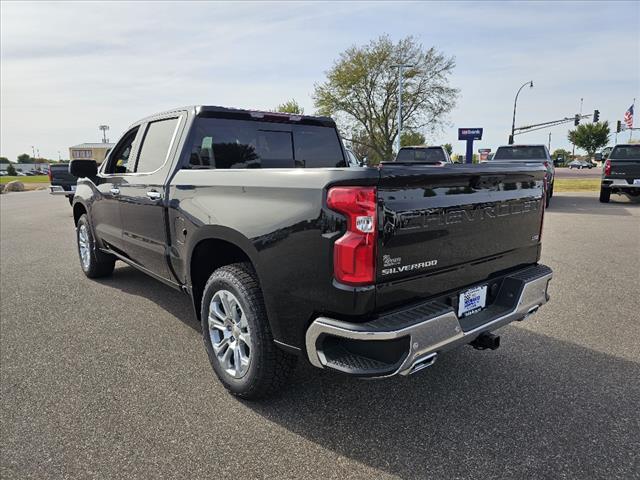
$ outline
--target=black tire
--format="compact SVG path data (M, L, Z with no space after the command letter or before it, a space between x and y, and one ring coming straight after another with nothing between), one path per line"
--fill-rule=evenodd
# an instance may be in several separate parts
M100 251L97 248L92 230L86 214L83 214L78 221L76 231L78 251L81 267L86 276L90 278L98 278L111 275L114 269L116 258L113 256ZM88 262L84 262L81 245L81 237L85 231L88 238Z
M600 191L599 200L602 203L608 203L610 200L611 191L607 188L601 187Z
M550 204L551 195L549 190L546 195L545 204L545 208L548 208Z
M204 289L201 307L201 324L204 343L212 368L220 381L230 393L247 400L253 400L270 396L282 389L295 369L298 357L283 351L275 345L268 320L261 290L253 267L248 263L236 263L218 268L209 278ZM236 298L248 324L248 334L251 338L247 371L239 379L226 371L214 350L210 333L209 320L210 306L215 293L229 291Z
M549 198L552 198L553 197L554 189L554 185L552 181L549 191Z

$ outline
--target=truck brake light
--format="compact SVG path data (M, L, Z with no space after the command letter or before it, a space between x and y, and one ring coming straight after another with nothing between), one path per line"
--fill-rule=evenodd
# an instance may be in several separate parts
M611 173L611 163L610 159L607 159L605 163L604 170L604 174L605 176L609 176Z
M375 275L377 228L377 212L376 187L333 187L328 191L327 202L328 208L345 216L347 220L347 232L334 243L334 276L339 282L351 285L359 285L370 284L375 281Z

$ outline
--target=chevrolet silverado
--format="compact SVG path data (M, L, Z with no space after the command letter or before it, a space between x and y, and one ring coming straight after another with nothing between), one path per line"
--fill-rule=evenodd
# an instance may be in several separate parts
M334 121L330 118L260 112L199 105L172 110L137 121L123 135L101 166L90 160L73 160L69 171L79 178L73 202L80 266L90 279L111 275L117 259L190 296L213 372L231 393L247 399L270 395L283 386L300 356L316 366L368 379L411 374L431 365L442 352L467 343L478 349L497 349L500 338L491 332L511 322L525 319L546 302L551 269L539 263L545 196L544 168L541 164L479 165L388 163L378 167L350 167Z

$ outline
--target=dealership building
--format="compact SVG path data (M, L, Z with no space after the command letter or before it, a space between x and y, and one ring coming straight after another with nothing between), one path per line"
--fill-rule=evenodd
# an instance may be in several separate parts
M69 148L69 157L71 160L78 159L88 159L95 160L99 165L104 160L108 152L114 145L113 143L82 143Z

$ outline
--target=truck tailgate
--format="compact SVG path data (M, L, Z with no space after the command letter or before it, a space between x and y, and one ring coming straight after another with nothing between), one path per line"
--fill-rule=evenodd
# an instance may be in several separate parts
M541 218L543 214L544 168L540 165L470 165L418 166L385 164L381 167L378 189L378 200L381 224L377 256L377 307L382 309L412 300L417 300L461 288L536 262L539 258Z

